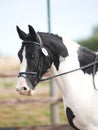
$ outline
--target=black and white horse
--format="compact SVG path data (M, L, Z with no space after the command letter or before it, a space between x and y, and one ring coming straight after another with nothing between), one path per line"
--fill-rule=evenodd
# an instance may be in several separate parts
M75 42L64 39L63 39L57 35L52 34L48 33L44 33L40 32L36 33L32 26L29 25L29 33L27 34L24 32L17 26L17 31L19 36L22 41L23 39L21 48L18 53L18 54L20 61L20 69L18 82L16 88L16 89L20 94L25 95L32 95L38 82L40 82L42 76L46 73L48 69L52 66L55 73L56 74L62 73L68 71L73 70L86 65L93 62L97 59L97 55L93 52L79 45ZM91 66L88 68L81 69L75 72L55 78L61 80L61 84L60 88L62 93L65 111L67 114L68 120L70 124L74 129L79 130L98 130L98 89L97 91L98 84L97 80L98 76L97 74L98 68L98 64L96 64L95 71L94 73L94 66ZM59 60L62 58L63 56L63 60ZM93 83L93 79L94 77L94 81Z

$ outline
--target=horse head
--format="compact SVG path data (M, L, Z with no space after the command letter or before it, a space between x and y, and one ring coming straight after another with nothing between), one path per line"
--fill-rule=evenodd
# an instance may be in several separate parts
M29 26L29 33L27 34L24 32L17 26L17 31L19 36L22 41L22 45L21 48L18 53L18 56L20 60L20 69L18 82L16 88L16 89L20 94L25 95L32 95L34 91L35 87L40 80L42 76L47 70L51 65L51 63L52 63L47 50L46 50L42 44L41 38L40 37L35 31L32 26L29 25L28 28Z
M34 92L35 87L37 84L41 79L41 78L47 71L51 66L51 65L53 62L57 70L59 66L59 59L60 55L64 57L68 56L67 55L67 50L63 43L62 45L62 39L59 37L58 39L56 34L54 37L54 35L46 33L36 33L32 26L29 25L29 33L27 34L23 31L17 26L17 31L19 36L22 41L22 45L21 48L18 53L18 56L20 60L20 69L18 82L16 88L16 89L20 94L25 95L32 95Z

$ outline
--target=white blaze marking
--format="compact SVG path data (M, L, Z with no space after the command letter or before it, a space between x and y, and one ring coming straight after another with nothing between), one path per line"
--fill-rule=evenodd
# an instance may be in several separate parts
M30 90L28 86L25 78L21 77L19 77L16 88L19 92L19 93L23 93L22 88L22 87L26 87L28 92ZM23 57L22 62L20 65L20 72L26 72L27 65L27 61L25 55L26 54L25 51L25 46L22 54ZM25 75L26 74L22 75L25 76Z
M20 72L26 72L27 65L27 61L25 55L26 55L25 50L25 46L22 54L23 58L21 65L20 63ZM25 76L25 75L24 74L24 76Z

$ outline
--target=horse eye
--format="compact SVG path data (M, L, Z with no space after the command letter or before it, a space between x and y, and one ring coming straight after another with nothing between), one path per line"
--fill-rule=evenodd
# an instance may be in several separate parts
M34 58L34 55L32 55L32 58Z

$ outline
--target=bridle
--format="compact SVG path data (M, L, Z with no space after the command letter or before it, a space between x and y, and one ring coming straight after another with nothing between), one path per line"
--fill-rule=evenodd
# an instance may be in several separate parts
M27 78L26 75L31 75L37 79L37 83L39 80L40 82L42 69L43 63L43 56L41 52L41 58L39 58L38 67L37 66L37 71L35 72L31 71L33 72L19 72L19 73L18 77L22 77ZM39 42L27 41L26 40L21 43L24 44L29 44L29 43L38 45L41 50L42 46L42 41L38 33L37 36L39 40Z
M93 85L95 89L97 89L95 83L95 76L97 68L98 60L98 54L97 54L94 61L88 64L81 67L77 68L73 70L72 70L62 73L52 76L51 77L42 79L41 77L43 77L41 75L43 63L43 56L42 54L40 59L39 57L39 60L38 65L37 72L32 72L34 71L30 72L19 72L19 73L18 77L22 77L26 78L26 75L32 75L32 76L37 78L37 81L46 81L60 76L74 72L80 70L86 69L92 66L93 66L93 75L92 73L93 81ZM38 35L40 34L37 34L39 41L40 42L26 41L21 42L24 44L26 43L26 44L30 43L38 45L40 48L41 50L42 46L42 41L40 36Z

